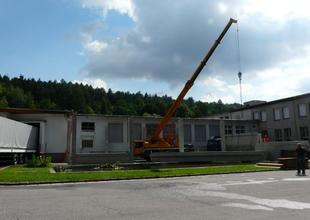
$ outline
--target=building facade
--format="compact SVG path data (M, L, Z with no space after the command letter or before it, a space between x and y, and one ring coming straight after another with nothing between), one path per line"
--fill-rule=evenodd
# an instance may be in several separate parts
M78 114L68 111L39 110L25 109L6 109L0 109L0 115L7 118L33 126L37 128L37 153L51 155L56 162L89 163L97 163L117 161L131 161L133 158L133 153L134 141L148 138L153 133L160 122L161 117L124 116L113 116L90 114ZM178 140L180 151L184 153L186 146L191 146L193 151L206 151L209 139L215 136L221 137L221 151L228 151L253 150L257 141L258 123L252 120L234 119L220 119L216 118L212 119L200 118L172 118L160 135L163 136L172 130Z
M251 103L247 106L243 108L227 113L218 116L218 118L233 119L239 119L254 120L258 122L259 130L263 137L268 136L271 142L272 141L278 142L282 141L303 140L309 140L310 118L310 93L301 95L287 98L273 101L269 102L260 102L256 104L258 101Z
M37 153L44 154L52 156L52 157L55 162L59 162L68 161L70 154L72 146L73 124L74 120L74 116L73 112L69 111L40 110L28 109L6 108L0 108L0 116L8 118L37 128L36 147Z

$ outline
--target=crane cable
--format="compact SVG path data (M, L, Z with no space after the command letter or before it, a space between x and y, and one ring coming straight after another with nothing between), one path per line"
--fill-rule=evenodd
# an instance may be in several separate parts
M239 30L238 23L235 25L237 25L236 30L236 43L237 57L238 73L239 82L240 96L240 102L241 106L243 105L242 96L241 79L242 78L241 63L240 47L239 36Z
M237 63L239 83L240 95L240 102L241 108L243 104L242 99L242 93L241 80L242 76L241 67L241 59L240 50L239 33L239 29L238 24L237 22L236 33L236 42L237 58ZM240 133L238 133L237 139L237 143L239 146L240 138ZM241 120L243 117L243 112L241 109Z

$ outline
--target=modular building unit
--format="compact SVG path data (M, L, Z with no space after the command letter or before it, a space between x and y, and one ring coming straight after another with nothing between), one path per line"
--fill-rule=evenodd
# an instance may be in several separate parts
M5 109L0 109L0 112L6 112L8 118L25 123L26 124L31 125L37 128L38 134L37 142L38 142L37 152L41 154L52 156L52 160L55 162L69 162L70 157L72 136L73 120L73 116L72 112L68 111L39 110L25 109Z
M131 161L131 155L128 125L129 127L128 117L124 116L112 116L81 114L77 114L75 117L75 124L72 154L72 163L99 163L121 161Z
M111 116L101 115L77 114L75 122L74 138L72 150L72 163L97 163L117 161L128 161L133 160L133 147L135 141L148 138L156 128L160 121L161 117L124 116ZM224 120L199 118L195 119L189 118L184 119L180 118L172 118L169 124L165 127L160 136L164 135L172 129L178 139L181 153L184 151L184 145L192 145L194 151L207 151L208 140L213 136L222 136L222 150L232 151L241 150L253 150L257 140L257 124L255 121L235 120Z
M200 118L192 119L194 118L187 118L183 119L184 127L184 145L192 145L195 151L207 151L208 140L216 136L221 138L221 150L223 151L254 150L254 147L257 142L257 135L258 127L257 122L249 120L232 120L222 119Z
M36 127L32 126L0 116L0 162L9 161L16 159L23 160L26 154L31 153L35 153L38 149L38 131Z
M22 122L37 128L37 152L42 154L51 155L54 162L85 163L102 163L120 161L131 161L134 159L133 154L133 148L135 140L140 140L148 138L160 123L161 117L151 116L146 117L140 116L113 116L90 114L75 114L69 111L40 110L26 109L0 109L0 114L10 119ZM217 119L203 118L172 118L169 123L163 130L160 135L161 136L172 130L178 140L180 152L186 151L189 144L194 147L190 150L199 151L206 151L209 139L213 136L221 136L221 151L253 150L254 146L257 141L257 122L252 120Z

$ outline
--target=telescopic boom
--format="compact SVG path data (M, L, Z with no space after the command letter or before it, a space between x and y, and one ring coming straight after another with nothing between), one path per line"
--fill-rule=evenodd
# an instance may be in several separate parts
M237 20L230 18L230 19L226 26L220 35L216 40L213 45L205 56L204 58L198 66L192 76L190 80L187 81L184 87L177 98L171 106L166 114L162 119L159 125L151 137L150 142L155 142L159 140L159 136L162 131L181 103L187 93L193 85L196 79L200 73L215 50L230 27L233 23L237 23Z

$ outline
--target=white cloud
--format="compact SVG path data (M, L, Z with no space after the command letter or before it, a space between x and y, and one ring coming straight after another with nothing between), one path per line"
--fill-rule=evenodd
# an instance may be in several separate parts
M126 14L131 18L134 20L136 20L135 11L135 7L132 1L130 0L81 0L82 6L86 8L90 8L97 9L101 10L103 16L105 17L107 13L111 10L113 10L117 11L122 14Z
M288 63L284 64L278 66L280 67L273 68L258 72L254 75L258 78L253 80L253 85L257 83L254 89L256 89L260 95L260 96L267 100L271 100L279 98L289 97L292 96L297 95L303 92L309 92L307 84L310 80L310 56L303 59L298 59L304 64L293 67L287 67ZM252 97L256 93L254 90L250 92ZM294 66L295 61L291 61L290 65Z
M228 7L225 3L221 2L219 2L217 6L218 6L218 8L219 12L223 14L227 12L228 8Z
M148 36L142 36L142 37L141 41L145 43L150 43L151 42L151 38Z
M85 78L81 80L74 80L73 83L77 83L85 85L89 85L93 87L94 88L104 88L106 91L108 88L108 86L106 82L101 79L97 78L98 79L89 78Z
M254 0L250 0L245 3L241 8L240 12L242 16L250 17L259 14L264 16L272 20L280 23L284 23L288 20L298 18L303 18L310 19L310 12L309 14L310 2L307 0L299 0L298 2L291 0L259 0L261 1Z
M243 93L243 100L260 99L271 100L299 94L305 92L309 92L310 55L309 51L310 39L310 14L307 10L310 2L303 0L299 2L284 0L259 0L239 0L233 1L223 0L219 3L209 0L198 0L194 3L190 0L174 1L131 1L81 0L85 7L101 10L104 15L112 9L127 15L136 22L136 26L124 34L108 40L102 40L103 37L85 33L82 40L88 61L81 71L86 73L89 78L97 78L130 80L143 78L147 81L168 83L172 89L189 79L190 75L223 28L230 17L237 15L239 21L241 57L241 62L244 75L242 83ZM203 95L198 95L198 99L208 101L239 102L239 87L237 75L236 50L236 33L233 26L228 32L199 77L205 79L197 85Z
M238 98L240 93L239 92L239 84L229 84L229 82L224 80L219 77L215 76L210 76L205 78L206 79L196 85L200 88L204 88L204 90L200 89L205 92L204 93L200 98L204 101L209 102L216 102L220 99L222 102L227 103L235 103L235 102L239 103L240 101ZM244 87L248 90L249 84Z
M92 40L94 41L91 41L87 43L86 42L85 48L89 51L95 53L100 53L103 49L107 47L109 45L105 42L96 40Z
M309 92L310 72L310 51L305 57L291 60L291 61L282 63L275 67L260 71L254 71L247 74L244 74L242 82L242 90L243 100L246 101L258 99L269 101L292 96L304 93ZM229 80L226 80L218 76L209 76L198 85L200 88L204 88L205 94L200 97L205 101L216 101L220 99L224 102L232 103L235 102L240 103L240 93L237 75L233 83Z
M108 47L108 43L103 41L98 40L94 40L91 34L85 33L81 33L81 37L84 49L88 52L92 54L99 53L101 53L103 50L104 49ZM81 52L79 53L83 54L85 53Z

